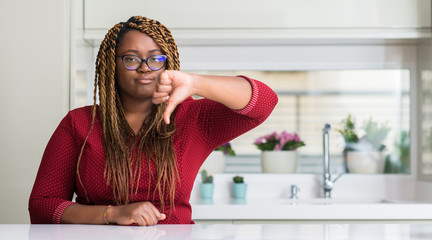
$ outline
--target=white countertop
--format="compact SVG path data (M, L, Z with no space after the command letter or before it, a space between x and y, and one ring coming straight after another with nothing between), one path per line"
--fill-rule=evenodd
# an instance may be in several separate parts
M187 225L159 225L148 227L101 225L26 225L0 225L0 239L15 240L23 240L28 239L33 240L68 239L93 240L98 239L123 240L127 239L152 240L185 240L224 239L248 240L261 239L294 239L298 240L307 239L319 240L338 239L362 239L373 240L375 239L408 240L432 239L432 224L262 224L240 225L209 225L205 224Z
M232 198L232 178L235 174L214 174L214 195L211 201L201 199L198 185L201 180L197 177L190 201L192 208L192 219L197 221L226 220L238 220L237 222L244 223L240 220L283 220L288 220L292 222L296 220L418 220L432 220L432 195L430 191L432 184L423 186L419 185L413 176L399 174L395 175L375 174L345 174L335 183L331 201L320 198L322 190L320 175L306 174L253 174L243 175L248 185L246 200L242 202ZM300 190L297 195L299 199L295 204L289 200L291 185L296 185Z
M406 202L377 199L352 199L347 198L323 199L318 198L314 199L301 199L297 200L287 199L268 199L262 198L260 199L237 200L233 199L207 200L199 199L192 202L192 219L197 220L428 220L432 220L432 203L427 203Z

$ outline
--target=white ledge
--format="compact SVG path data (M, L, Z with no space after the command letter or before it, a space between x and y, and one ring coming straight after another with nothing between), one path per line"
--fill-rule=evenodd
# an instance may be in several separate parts
M432 220L432 215L429 214L432 212L432 204L428 203L406 202L398 202L389 200L353 199L335 199L331 200L319 199L310 199L294 201L287 199L264 199L244 200L243 201L232 199L228 201L215 200L214 202L201 200L192 204L193 211L192 216L192 220Z

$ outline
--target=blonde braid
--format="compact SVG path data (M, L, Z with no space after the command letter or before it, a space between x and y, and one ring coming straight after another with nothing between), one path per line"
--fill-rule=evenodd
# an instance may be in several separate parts
M102 119L102 125L106 127L103 129L104 137L104 148L106 153L107 161L104 177L105 176L108 184L112 183L114 197L117 204L127 203L129 198L129 191L130 181L127 180L131 177L128 170L131 168L131 161L129 161L129 156L127 144L125 140L125 123L121 121L121 116L124 114L119 106L121 104L118 99L118 94L116 89L115 72L116 40L119 33L124 26L123 24L118 24L109 31L105 40L101 45L107 46L105 50L107 54L104 58L103 63L101 67L106 73L105 79L102 78L106 87L105 91L100 90L101 108L101 116L105 116L105 119Z

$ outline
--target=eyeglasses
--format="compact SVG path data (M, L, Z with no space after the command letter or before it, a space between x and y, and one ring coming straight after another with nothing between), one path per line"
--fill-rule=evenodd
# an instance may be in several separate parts
M127 70L134 71L142 67L143 62L145 62L148 67L152 70L155 71L159 70L165 66L167 57L166 55L155 55L151 56L146 59L140 58L139 56L133 55L122 55L124 56L120 56L117 58L122 58L122 61L124 66Z

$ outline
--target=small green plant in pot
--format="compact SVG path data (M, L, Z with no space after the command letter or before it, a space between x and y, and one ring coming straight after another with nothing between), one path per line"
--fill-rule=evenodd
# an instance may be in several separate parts
M370 117L368 121L366 121L360 131L356 127L355 120L351 114L342 121L343 127L337 130L344 139L345 143L344 150L343 149L346 172L357 173L383 173L385 162L385 156L384 151L386 148L384 142L390 130L386 123L379 124Z
M344 152L349 151L383 151L386 147L383 143L391 129L387 126L387 122L380 125L376 122L372 120L371 116L362 128L364 133L360 138L357 128L356 130L355 120L350 113L347 118L342 121L343 127L342 129L337 129L344 139L345 143Z
M246 199L247 185L244 181L243 177L238 175L234 177L233 178L233 194L235 199Z
M344 149L344 153L347 151L351 151L355 149L354 145L359 142L359 138L356 132L355 125L355 120L353 119L351 114L349 114L347 118L348 119L346 119L342 121L343 127L342 129L337 129L337 131L341 134L344 139L345 145Z
M206 199L212 199L213 197L214 187L213 180L213 176L209 175L207 172L207 170L202 170L201 173L202 183L200 183L200 190L201 198Z

